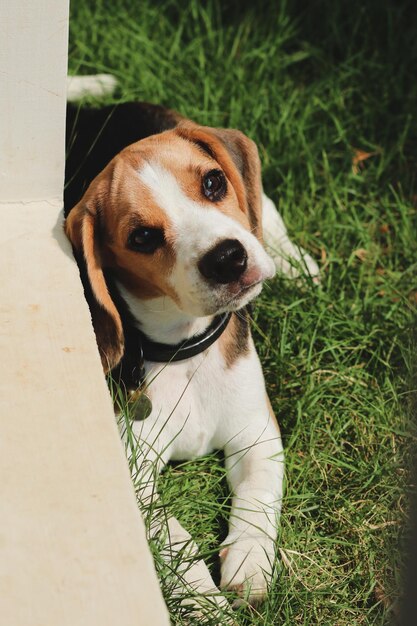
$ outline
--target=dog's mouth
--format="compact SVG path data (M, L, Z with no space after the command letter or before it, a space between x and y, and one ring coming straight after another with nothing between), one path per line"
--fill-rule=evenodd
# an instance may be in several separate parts
M250 284L241 286L238 292L232 297L232 301L236 299L239 299L246 294L247 294L253 290L258 287L261 288L263 283L263 281L261 280L257 280Z
M246 305L262 291L263 280L258 280L248 285L239 286L239 289L232 295L224 299L225 301L219 312L235 311L240 309Z

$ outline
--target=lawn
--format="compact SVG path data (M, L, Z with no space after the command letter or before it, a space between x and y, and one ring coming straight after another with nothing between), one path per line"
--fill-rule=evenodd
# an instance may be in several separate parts
M70 73L112 72L121 84L113 102L137 99L165 104L205 125L238 127L257 142L263 166L264 188L278 206L293 238L319 261L323 278L319 288L308 280L299 285L279 276L267 285L253 310L253 331L265 371L269 393L282 429L286 454L286 486L277 553L277 565L268 600L254 610L242 607L235 614L236 624L344 626L382 624L396 613L400 582L400 551L406 514L413 389L413 346L416 354L417 262L417 155L417 51L412 2L375 0L340 3L328 0L267 2L132 0L71 1ZM219 538L223 538L229 495L220 456L213 456L168 467L159 485L165 505L189 530L215 569ZM173 624L187 623L172 592L169 571L155 554ZM220 623L208 616L206 623Z

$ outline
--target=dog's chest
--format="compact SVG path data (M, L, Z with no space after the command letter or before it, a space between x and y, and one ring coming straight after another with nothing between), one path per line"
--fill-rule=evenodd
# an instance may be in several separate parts
M161 432L162 438L170 447L170 458L183 459L196 457L221 447L224 434L236 411L236 394L240 391L239 367L228 368L218 346L214 345L203 353L185 361L165 365L150 363L146 364L147 375L152 381L147 392L152 402L152 413L147 420L146 431ZM142 428L141 437L145 434Z

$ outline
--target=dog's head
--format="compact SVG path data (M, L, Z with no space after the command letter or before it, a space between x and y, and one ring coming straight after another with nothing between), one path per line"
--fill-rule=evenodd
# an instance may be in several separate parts
M239 131L208 128L184 121L177 128L150 137L130 146L117 155L91 184L81 201L72 209L66 221L66 232L80 258L83 258L94 301L90 306L104 367L107 371L117 364L123 353L123 330L119 313L109 293L102 269L109 268L116 279L134 296L142 300L167 296L184 312L197 317L237 310L245 305L260 292L263 280L274 276L274 264L262 246L262 188L259 157L255 144Z

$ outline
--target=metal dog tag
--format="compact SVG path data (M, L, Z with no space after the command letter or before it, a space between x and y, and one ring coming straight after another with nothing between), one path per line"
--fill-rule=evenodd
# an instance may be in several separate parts
M152 410L152 403L149 397L143 391L137 390L138 391L131 392L129 400L130 409L130 413L134 421L142 421L146 419L151 414Z

